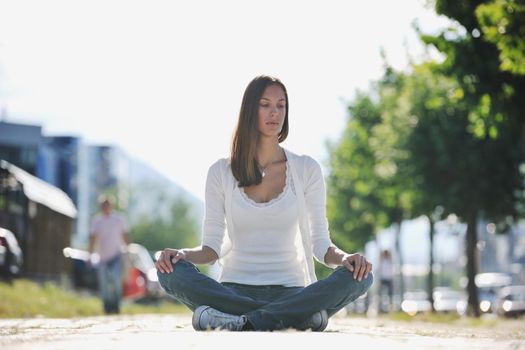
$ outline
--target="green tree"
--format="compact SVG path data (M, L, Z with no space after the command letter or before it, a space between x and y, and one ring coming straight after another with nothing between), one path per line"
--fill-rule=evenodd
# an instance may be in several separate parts
M364 246L373 236L380 222L385 220L381 213L374 209L380 204L379 199L374 194L374 190L378 186L370 175L373 171L373 156L369 147L369 130L380 121L379 110L372 100L363 94L358 93L353 104L348 107L349 117L347 125L339 141L329 144L329 174L327 178L327 215L330 226L331 236L334 243L347 252L354 252L362 250ZM328 275L328 270L317 264L316 269L317 274L322 277Z
M412 112L418 119L417 125L410 134L406 144L411 155L410 159L414 166L418 184L426 196L445 208L447 212L457 213L467 224L467 269L469 301L469 310L474 316L479 316L479 306L477 290L474 281L477 270L477 223L479 218L487 218L502 223L507 223L518 214L516 204L519 200L517 194L523 187L519 167L522 158L518 148L519 134L514 127L500 128L499 132L501 137L494 139L489 137L479 138L469 132L470 105L468 100L464 99L461 87L452 79L432 71L433 65L423 65L415 68L408 88L411 92Z
M404 113L406 107L401 96L406 80L406 75L393 69L385 63L385 74L379 82L374 93L379 97L378 103L381 113L381 121L371 129L370 144L374 157L374 175L379 179L380 185L375 191L385 213L386 221L381 223L383 227L393 226L396 230L395 239L395 248L400 266L399 275L399 291L402 296L405 290L403 269L404 263L400 242L403 221L413 217L413 201L416 194L410 174L410 168L407 161L408 154L402 146L409 130L410 116Z
M522 129L522 138L525 138L525 100L521 97L525 95L525 75L519 73L523 67L521 60L525 54L522 48L524 39L521 34L524 30L523 6L514 1L494 0L496 1L467 0L459 2L452 0L435 0L435 6L437 13L447 16L457 21L454 28L448 28L437 36L421 35L422 40L429 45L433 45L446 56L445 61L438 67L441 73L455 79L463 90L464 98L470 103L469 124L469 131L480 138L487 137L498 138L500 128L505 128L517 121ZM499 34L494 33L496 27Z
M340 141L330 146L330 175L328 179L328 215L334 241L348 251L361 250L365 243L370 240L379 229L393 225L397 226L396 247L401 266L403 265L399 242L402 221L410 215L411 193L410 179L405 175L405 169L398 166L407 155L397 146L403 135L386 126L388 121L395 119L396 107L399 92L403 84L404 76L387 67L384 77L373 87L370 96L360 93L349 107L349 119ZM401 274L400 283L401 293L404 289L403 278Z
M476 221L480 216L497 220L502 228L517 215L517 204L522 193L518 165L525 152L523 140L525 133L524 120L525 96L525 76L512 73L517 70L507 64L509 56L513 57L512 64L520 66L519 55L503 51L504 47L514 40L507 41L500 51L494 43L496 36L491 30L494 19L502 19L501 14L493 14L497 7L509 9L507 5L515 2L469 0L467 1L435 0L436 12L456 21L455 28L448 29L436 36L422 35L421 39L426 43L434 46L446 56L443 63L435 67L434 72L450 78L458 84L457 94L461 95L461 110L456 110L453 114L467 119L465 126L466 132L475 138L470 140L465 134L464 156L455 163L463 172L451 172L452 187L458 187L456 204L449 206L464 218L468 224L467 235L467 269L470 312L478 317L479 311L477 291L474 281L474 276L477 271L476 263L476 246L477 242ZM512 19L517 21L509 28L507 23L498 23L498 30L509 30L510 34L509 38L517 38L522 29L522 8L511 7L518 10L518 15L511 15ZM476 180L472 182L463 181L465 173ZM522 156L515 154L521 145Z
M485 36L486 40L496 45L499 51L500 67L501 71L507 71L519 75L525 75L525 3L514 0L493 0L478 6L475 11L476 16L481 26L481 30Z
M376 103L368 96L360 95L350 107L350 119L342 138L331 150L331 172L329 178L329 216L336 243L369 239L378 227L384 227L408 218L426 215L430 223L430 266L433 264L432 248L434 223L442 214L455 213L467 222L467 246L470 311L477 316L479 312L474 277L477 272L477 239L476 226L478 218L489 218L502 223L517 215L517 194L523 188L519 168L521 158L518 149L519 132L513 127L500 128L498 138L485 137L481 138L473 134L470 127L471 100L467 99L461 86L453 79L442 74L438 64L429 63L412 67L411 74L402 74L388 70L370 95L378 96ZM432 268L430 268L428 287L430 301L433 288Z
M342 136L339 141L330 145L330 170L327 183L328 202L327 200L328 216L332 237L335 243L343 249L351 252L363 249L365 243L371 239L381 222L386 222L386 218L377 209L381 204L379 198L375 195L375 191L379 186L377 177L374 177L374 156L370 147L370 129L381 121L378 107L369 97L359 93L354 102L349 108L349 120Z
M400 196L400 206L403 210L403 218L407 219L419 217L423 215L427 217L429 222L429 237L430 245L429 254L428 295L429 300L433 306L432 292L433 288L433 267L434 259L433 250L434 224L445 213L441 198L441 192L433 193L423 191L420 170L416 164L410 142L411 136L418 124L419 120L418 116L425 111L419 110L415 106L421 106L431 99L435 99L440 92L427 89L420 89L415 82L421 74L415 66L411 74L394 72L388 67L386 76L391 77L380 85L381 89L380 94L384 111L382 115L382 123L375 128L373 137L377 139L375 148L383 154L382 161L388 163L391 168L396 169L397 186L388 183L386 184ZM392 79L398 82L392 85ZM395 245L399 245L398 238ZM433 97L430 93L435 93Z

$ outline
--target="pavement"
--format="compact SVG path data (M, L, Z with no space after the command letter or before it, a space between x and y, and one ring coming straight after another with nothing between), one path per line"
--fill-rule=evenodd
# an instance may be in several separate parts
M0 349L76 350L117 349L143 349L150 350L150 348L175 350L182 349L260 349L279 350L286 346L293 350L338 348L355 349L409 350L416 349L498 349L525 350L525 322L521 321L506 322L502 324L497 323L492 327L474 327L440 324L405 322L363 317L335 317L331 319L328 327L323 333L290 331L268 332L237 332L219 331L195 332L191 325L191 314L181 315L135 315L107 316L65 319L36 318L32 319L0 319Z

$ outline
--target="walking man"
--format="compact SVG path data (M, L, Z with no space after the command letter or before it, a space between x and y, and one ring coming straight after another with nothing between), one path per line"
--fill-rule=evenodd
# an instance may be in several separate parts
M119 215L113 212L113 198L104 195L99 198L99 202L101 213L93 219L90 235L89 244L89 253L92 254L94 250L99 254L100 260L98 270L98 279L100 295L102 299L105 313L108 314L118 314L120 311L120 302L122 294L122 267L121 256L129 243L129 230L126 221Z

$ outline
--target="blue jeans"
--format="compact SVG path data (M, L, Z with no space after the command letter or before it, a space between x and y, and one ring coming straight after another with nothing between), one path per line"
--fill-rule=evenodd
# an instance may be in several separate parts
M122 271L121 256L120 254L115 257L107 261L100 263L98 267L98 279L100 295L103 301L105 313L110 314L114 313L118 314L120 311L120 303L122 295L122 277L121 275Z
M185 305L193 311L199 306L206 305L226 313L237 315L245 315L255 330L269 331L290 328L298 328L315 313L325 309L329 317L366 292L372 284L374 276L370 272L367 278L360 281L353 278L353 274L343 267L338 267L329 277L318 281L306 287L287 287L275 285L265 286L246 285L226 282L220 283L201 273L195 265L184 259L173 265L174 272L168 273L158 273L160 283L166 292Z

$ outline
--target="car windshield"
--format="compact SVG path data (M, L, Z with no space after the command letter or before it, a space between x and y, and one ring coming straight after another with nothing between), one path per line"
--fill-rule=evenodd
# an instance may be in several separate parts
M514 301L525 302L525 293L516 293L508 295L506 299L512 301Z
M154 263L148 251L143 247L139 245L135 244L130 244L129 249L129 253L131 253L131 257L134 261L134 265L141 271L146 272L153 268L154 268Z

